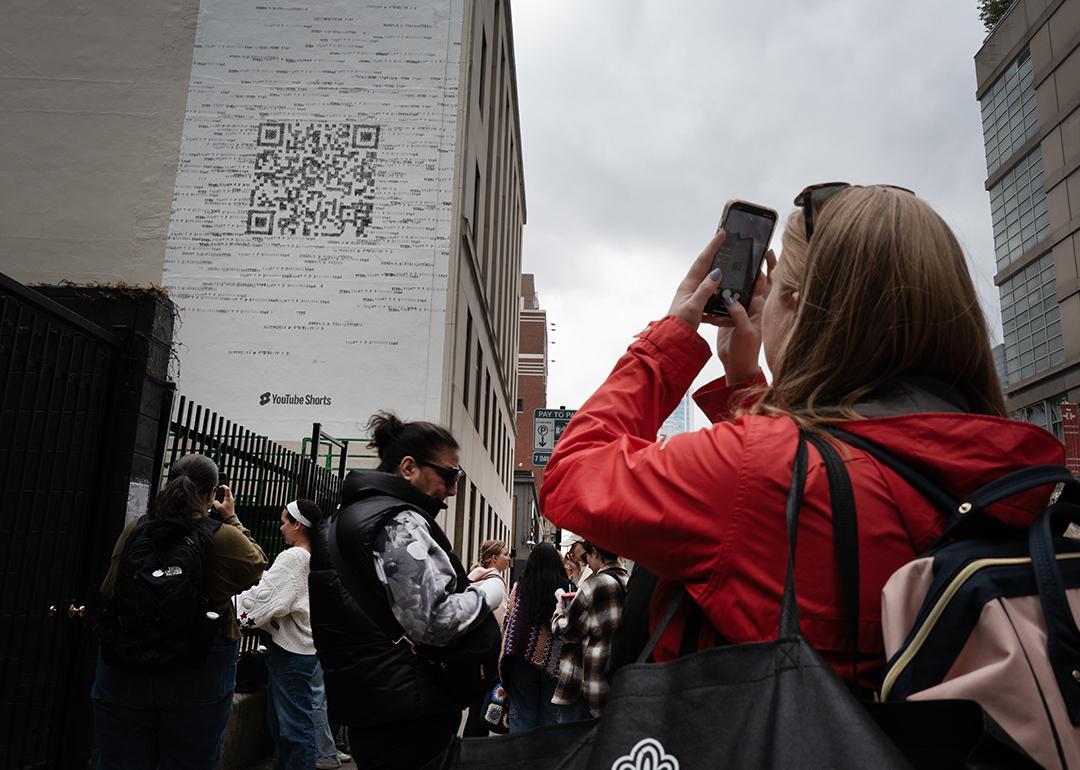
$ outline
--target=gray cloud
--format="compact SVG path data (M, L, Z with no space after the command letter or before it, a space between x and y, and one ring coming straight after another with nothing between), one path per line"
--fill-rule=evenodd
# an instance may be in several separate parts
M1000 339L985 166L973 60L984 36L974 3L782 0L747 3L556 0L514 4L513 15L529 220L525 231L524 270L535 273L541 300L557 326L549 386L550 401L576 407L597 387L638 329L663 314L685 268L711 236L726 200L737 196L788 212L798 189L817 181L889 182L912 187L949 221L969 255L985 310ZM702 375L702 381L722 373L715 361Z

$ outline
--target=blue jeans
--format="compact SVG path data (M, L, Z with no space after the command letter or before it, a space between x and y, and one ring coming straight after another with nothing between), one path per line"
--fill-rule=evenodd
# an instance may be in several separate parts
M317 754L319 758L337 756L337 748L328 718L327 700L323 672L321 666L316 659L315 670L312 678L313 694L313 710L316 728Z
M560 707L551 702L556 688L557 682L542 671L516 656L505 657L502 665L503 685L509 699L509 727L511 734L543 726L559 723Z
M275 770L311 770L316 762L316 722L314 713L313 680L317 659L315 655L300 655L286 651L271 641L267 641L268 689L268 720L271 735L275 742Z
M93 706L99 770L215 770L220 757L222 738L232 705L237 656L237 642L218 638L212 646L205 665L199 669L182 669L166 672L136 672L116 669L99 658L91 696Z

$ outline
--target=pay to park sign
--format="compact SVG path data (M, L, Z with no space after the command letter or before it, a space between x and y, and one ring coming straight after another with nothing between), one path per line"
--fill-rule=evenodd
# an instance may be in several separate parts
M563 432L576 410L554 409L534 409L534 442L533 465L540 466L546 465L551 455L551 451Z

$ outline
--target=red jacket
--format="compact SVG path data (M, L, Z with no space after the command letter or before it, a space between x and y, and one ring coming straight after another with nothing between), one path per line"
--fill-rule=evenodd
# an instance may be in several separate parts
M716 425L656 442L657 431L711 355L708 344L685 323L669 315L639 334L600 389L583 405L560 438L547 469L540 497L546 518L641 564L662 579L650 613L655 624L673 585L684 584L718 634L729 642L742 643L775 639L787 557L785 507L797 437L796 427L789 418L746 415L731 420L728 404L733 390L719 380L694 395ZM842 427L878 442L960 498L993 479L1032 463L1063 463L1064 447L1047 431L1027 423L966 413L946 405L942 411L915 411L905 414L847 422ZM875 689L884 663L880 606L880 591L892 572L924 551L942 531L943 519L928 502L894 473L853 447L848 465L858 510L860 555L860 684ZM847 633L837 587L826 473L814 447L810 447L807 484L799 529L796 578L802 632L844 678L850 679L850 652L845 652ZM1009 524L1025 525L1046 506L1048 487L993 507L989 513ZM674 658L682 633L678 618L655 653L658 660Z

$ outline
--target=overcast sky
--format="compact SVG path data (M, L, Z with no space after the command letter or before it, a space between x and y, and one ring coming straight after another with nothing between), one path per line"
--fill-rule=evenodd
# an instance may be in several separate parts
M973 58L985 35L974 0L834 0L683 1L581 0L520 0L512 6L527 204L523 271L535 273L540 300L553 324L548 405L576 408L598 387L637 330L665 313L677 283L715 230L726 199L737 197L775 207L785 219L796 193L808 183L837 180L898 184L915 190L949 222L967 253L996 342L1001 337L985 167ZM715 357L699 378L699 384L723 373Z

